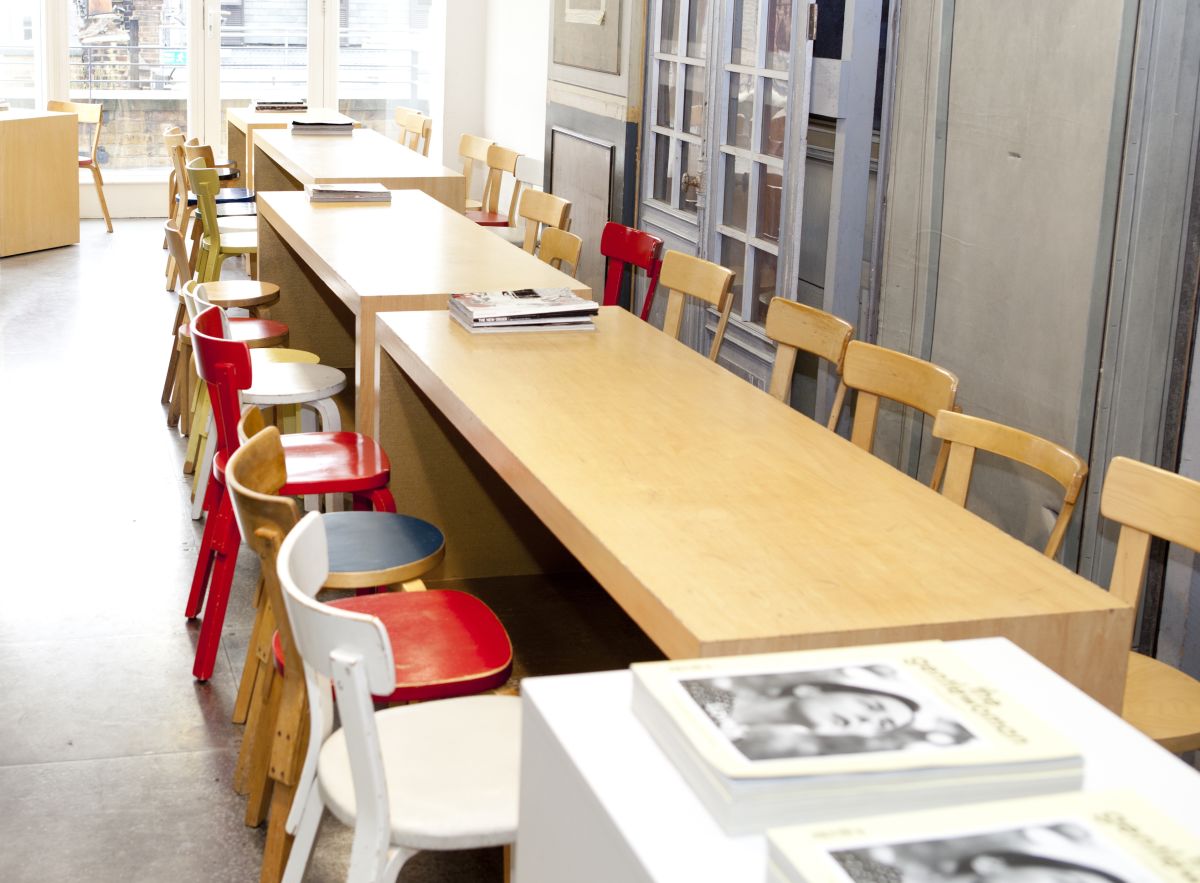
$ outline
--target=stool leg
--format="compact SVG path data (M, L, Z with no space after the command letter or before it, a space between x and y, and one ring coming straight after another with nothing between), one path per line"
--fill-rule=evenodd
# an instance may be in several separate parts
M200 468L197 470L193 487L191 514L193 520L198 520L203 516L205 499L209 485L209 478L211 474L215 445L210 443L213 438L215 430L213 416L210 410L207 422L205 437L205 442L198 454Z

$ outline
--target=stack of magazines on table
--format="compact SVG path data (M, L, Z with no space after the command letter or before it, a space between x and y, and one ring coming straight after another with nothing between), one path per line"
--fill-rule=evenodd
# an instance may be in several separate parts
M598 304L575 294L564 288L540 288L477 292L453 295L449 302L449 316L468 330L475 332L555 331L579 330L590 331L595 329L594 318L598 311Z
M313 184L306 187L310 202L320 203L327 202L343 203L348 202L390 203L392 199L391 191L379 183L341 183L337 184Z
M1200 882L1200 842L1132 794L1078 791L1082 783L1082 754L1076 745L968 665L952 648L936 641L707 659L633 664L633 712L727 834L768 833L770 883L1109 883Z
M306 100L257 100L254 104L253 109L257 112L303 112L307 111L307 104Z
M348 136L352 134L354 126L353 122L326 122L310 121L293 119L290 125L290 131L294 134L333 135L344 135Z

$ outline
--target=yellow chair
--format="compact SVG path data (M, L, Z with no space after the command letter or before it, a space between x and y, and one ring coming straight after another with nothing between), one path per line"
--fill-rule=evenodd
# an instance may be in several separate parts
M523 234L518 234L514 228L497 230L506 238L520 236L521 247L530 254L536 253L543 231L552 228L563 230L569 229L570 221L571 202L555 195L532 189L525 189L521 197L517 215L525 222Z
M716 361L728 322L733 300L731 290L734 274L731 270L711 262L675 251L668 251L664 257L659 278L660 286L669 289L663 331L678 340L681 329L684 305L687 297L694 297L715 308L719 317L718 324L708 356L711 361Z
M1060 510L1043 551L1051 559L1057 555L1087 474L1087 466L1081 457L1056 443L1016 428L969 415L943 410L937 414L932 431L932 436L950 445L941 493L959 505L966 505L976 450L982 450L996 454L1038 470L1053 479L1063 488L1064 494Z
M401 130L398 140L405 146L425 156L429 156L429 150L432 126L432 120L414 109L399 107L395 109L395 119Z
M103 181L97 158L103 117L103 106L98 103L83 103L67 101L49 100L47 104L47 110L54 112L72 113L76 115L80 125L93 125L90 153L78 155L78 168L88 168L92 175L103 216L109 233L114 232L103 189Z
M769 394L785 403L790 403L792 381L798 350L811 353L832 363L840 376L846 349L854 330L850 323L822 310L780 297L774 297L769 305L764 329L767 337L778 345L768 388ZM845 389L839 383L838 392L832 407L832 413L840 413Z
M577 277L583 242L582 238L575 234L555 227L546 227L542 232L540 244L537 255L542 261L562 271L564 262L570 265L570 276Z
M223 261L233 255L249 255L251 278L257 278L257 231L222 232L217 216L216 195L220 188L217 169L204 167L204 159L198 158L189 162L186 168L190 188L196 193L201 220L202 230L197 267L197 282L219 281Z
M1137 609L1148 565L1151 538L1156 536L1200 553L1200 482L1123 457L1115 457L1109 466L1101 496L1101 514L1121 525L1109 591ZM1129 659L1122 718L1171 752L1180 753L1200 749L1200 682L1157 659L1132 652Z

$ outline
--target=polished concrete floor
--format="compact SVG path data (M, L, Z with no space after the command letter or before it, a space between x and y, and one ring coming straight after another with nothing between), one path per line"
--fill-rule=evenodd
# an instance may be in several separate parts
M264 832L242 825L243 802L229 785L242 730L229 721L252 614L248 600L257 575L257 561L243 550L225 629L222 656L212 680L198 685L189 673L198 626L181 615L202 529L187 516L187 486L179 472L184 443L166 424L159 400L175 297L163 290L160 222L119 220L110 236L96 220L82 223L81 245L0 260L0 456L0 562L0 881L146 881L176 883L257 880ZM657 656L657 651L592 582L582 575L536 584L514 579L475 587L508 626L517 651L516 675L606 669ZM425 883L501 879L497 849L455 854L423 854L409 864L400 879ZM306 881L343 880L350 841L348 830L327 818Z

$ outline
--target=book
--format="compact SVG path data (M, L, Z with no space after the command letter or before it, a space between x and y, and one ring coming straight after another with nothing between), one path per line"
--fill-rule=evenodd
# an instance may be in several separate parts
M294 134L335 135L352 135L354 127L354 123L303 121L293 119L290 125L290 131Z
M300 112L307 111L308 108L306 100L259 100L254 102L253 109L257 112Z
M721 826L732 835L757 832L773 826L844 818L870 812L928 808L981 800L1027 796L1076 789L1081 783L1082 761L1078 747L972 669L952 648L936 640L887 645L633 664L633 711Z
M472 324L469 319L454 310L449 310L450 318L471 333L547 332L552 331L594 331L596 327L591 318L563 317L523 319L480 324Z
M509 321L513 319L571 315L581 317L592 317L598 312L599 306L596 302L583 298L564 288L541 288L475 292L452 295L449 302L450 309L457 311L472 324L481 324L498 321Z
M1192 883L1200 878L1200 841L1137 794L1129 791L1098 791L963 806L959 808L863 818L831 824L790 827L768 831L768 883L1044 883Z
M392 199L391 191L379 183L343 183L339 184L314 184L306 187L310 202L357 202L390 203Z

